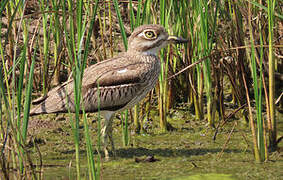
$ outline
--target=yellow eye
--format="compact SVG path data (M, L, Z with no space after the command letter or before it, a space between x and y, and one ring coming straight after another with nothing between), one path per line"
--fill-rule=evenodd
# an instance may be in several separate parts
M145 33L144 33L146 38L151 39L155 39L156 37L156 35L154 31L145 31Z

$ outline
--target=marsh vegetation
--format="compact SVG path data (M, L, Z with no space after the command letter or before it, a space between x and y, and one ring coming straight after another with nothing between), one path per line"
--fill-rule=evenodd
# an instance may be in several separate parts
M283 107L283 24L282 1L269 0L265 1L202 1L149 0L109 1L96 0L76 1L38 0L16 1L0 0L0 57L1 61L0 86L0 168L0 178L11 179L50 179L55 177L68 179L141 179L170 178L174 179L205 178L213 176L230 179L279 179L283 177L282 171ZM174 46L170 45L160 52L162 68L158 83L153 91L141 102L133 108L116 116L113 131L118 146L117 159L104 163L103 154L100 150L100 115L86 113L42 115L34 117L29 117L32 100L45 95L52 88L64 82L70 77L75 79L76 97L80 100L81 80L84 70L88 66L112 57L118 53L127 49L127 38L135 27L144 24L161 24L172 34L188 38L189 44Z

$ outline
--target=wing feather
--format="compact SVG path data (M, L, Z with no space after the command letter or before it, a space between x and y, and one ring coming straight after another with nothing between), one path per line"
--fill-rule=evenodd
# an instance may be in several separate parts
M129 57L119 56L118 57L95 64L85 69L84 75L82 81L82 102L86 112L96 112L98 108L98 99L101 99L100 108L102 110L116 110L127 105L141 89L144 82L143 74L146 72L147 64L141 61L134 60L130 60ZM64 113L68 112L68 107L71 112L75 112L74 101L74 96L73 79L70 80L60 86L53 89L43 98L38 100L39 105L32 109L30 114L33 115L47 113L58 113L62 112ZM100 95L99 97L97 92L99 86ZM150 66L149 62L148 66Z

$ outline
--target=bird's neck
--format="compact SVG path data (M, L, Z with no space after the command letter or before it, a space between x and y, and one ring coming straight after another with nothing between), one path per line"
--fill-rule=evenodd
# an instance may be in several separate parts
M149 49L145 51L141 51L131 50L129 51L128 49L127 53L130 54L134 55L149 56L153 56L157 57L158 55L159 50L160 52L160 48L156 47L158 48L155 48Z

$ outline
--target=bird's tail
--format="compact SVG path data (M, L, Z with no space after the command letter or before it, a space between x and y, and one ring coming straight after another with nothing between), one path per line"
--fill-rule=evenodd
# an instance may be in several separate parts
M46 96L38 98L32 102L33 105L37 105L30 111L30 116L33 116L41 114L58 113L64 113L68 112L66 100L66 91L61 87L62 88L57 88L50 91ZM71 105L72 106L68 108L74 109L72 108L73 102L72 104L73 101L69 99L69 105Z

